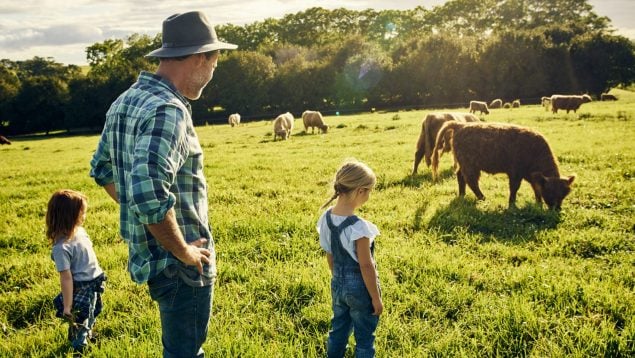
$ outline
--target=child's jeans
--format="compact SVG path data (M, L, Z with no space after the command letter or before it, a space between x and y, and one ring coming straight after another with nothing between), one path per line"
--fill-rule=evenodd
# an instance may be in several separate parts
M202 345L206 339L211 312L213 293L213 286L193 287L186 284L179 276L171 277L166 277L162 272L148 282L151 298L159 304L162 333L163 357L204 357Z
M342 275L333 277L331 283L333 317L331 323L333 328L329 333L327 352L329 358L343 357L345 352L349 336L353 330L356 343L355 356L359 358L364 357L374 357L375 353L374 341L376 328L379 320L378 316L372 315L373 311L372 301L360 272L348 272Z

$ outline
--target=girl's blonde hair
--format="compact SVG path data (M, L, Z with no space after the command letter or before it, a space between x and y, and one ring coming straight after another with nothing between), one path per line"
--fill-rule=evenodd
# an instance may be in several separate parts
M345 162L337 171L333 184L334 194L321 208L324 208L337 198L342 194L346 194L360 188L371 189L375 186L376 180L376 176L372 169L362 162L353 159Z
M53 245L59 237L65 236L67 239L72 237L76 228L81 224L82 214L87 209L87 198L83 193L68 189L62 189L55 192L49 200L46 216L47 237Z

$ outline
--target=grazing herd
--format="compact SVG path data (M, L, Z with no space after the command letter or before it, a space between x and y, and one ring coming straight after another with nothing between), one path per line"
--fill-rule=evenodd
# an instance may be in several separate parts
M515 206L517 193L523 180L527 181L533 189L536 202L540 204L545 203L551 209L559 210L565 197L570 193L576 175L561 176L557 160L544 136L531 129L510 124L496 123L483 123L474 114L490 114L489 109L508 108L519 108L521 104L519 99L504 103L502 99L493 99L488 106L487 102L473 100L469 102L469 113L430 113L424 118L416 148L412 175L416 174L422 158L432 170L433 179L438 179L439 156L446 152L452 152L454 157L454 165L458 183L459 195L464 197L467 185L480 201L486 199L479 186L479 179L482 172L493 174L503 173L507 175L509 180L509 207ZM541 98L541 106L555 114L560 110L576 112L582 104L593 101L589 95L555 95ZM615 95L603 93L600 97L602 101L614 101L618 99Z
M489 109L510 108L519 108L521 104L519 98L510 103L498 98L490 102L476 101L469 101L469 113L449 112L430 113L423 119L415 153L412 175L416 175L422 158L431 169L434 180L438 178L439 157L446 152L453 152L455 171L458 183L459 196L465 196L467 185L480 201L486 199L479 186L479 179L482 172L493 174L503 173L507 175L509 180L509 207L515 206L517 193L523 180L531 184L537 204L545 203L550 209L559 210L565 197L570 193L576 175L561 176L557 160L544 136L529 128L503 123L484 123L475 115L478 111L481 115L490 113ZM541 98L541 106L556 113L560 110L577 112L581 105L592 101L590 95L555 95ZM293 130L295 118L289 111L278 116L273 122L273 141L278 138L285 140L289 138ZM301 114L306 133L315 133L315 129L324 134L329 131L321 112L306 110ZM240 115L236 113L229 116L228 123L233 127L240 123ZM615 95L605 93L600 96L602 101L614 101L618 99ZM0 143L5 143L6 139L0 135Z

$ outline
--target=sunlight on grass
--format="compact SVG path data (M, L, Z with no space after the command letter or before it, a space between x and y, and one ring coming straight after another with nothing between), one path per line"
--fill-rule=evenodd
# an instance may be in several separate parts
M532 127L546 136L559 160L562 174L577 173L575 185L559 214L536 206L528 183L522 183L516 209L507 209L508 181L504 175L482 175L481 188L488 200L478 201L469 189L464 199L457 198L457 184L449 154L441 157L441 181L433 183L429 169L422 165L417 176L410 176L420 125L427 111L406 111L324 117L330 127L328 135L306 133L298 119L290 140L273 142L271 121L197 127L205 157L211 220L217 248L219 275L215 288L214 312L204 349L211 357L323 357L331 316L329 272L314 229L323 202L329 199L333 172L347 158L354 157L369 164L379 176L377 189L359 213L378 225L377 258L385 307L377 333L377 351L385 357L448 356L631 356L635 354L635 280L632 273L635 260L635 93L614 89L620 101L586 103L577 114L552 114L537 106L494 110L485 119L489 122L507 122ZM159 356L161 350L158 312L145 287L132 283L126 271L127 249L118 236L118 209L88 176L89 161L98 140L98 135L14 138L12 146L0 146L2 169L0 176L0 323L4 336L0 348L0 356L62 356L71 353L64 340L65 326L55 318L51 301L60 286L44 234L44 211L50 193L59 188L73 188L89 195L89 209L86 227L109 279L104 298L105 309L95 325L102 338L89 350L92 356Z

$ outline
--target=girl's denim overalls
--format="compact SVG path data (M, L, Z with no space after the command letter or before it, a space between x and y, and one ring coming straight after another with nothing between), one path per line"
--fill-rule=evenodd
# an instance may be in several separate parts
M333 311L332 328L329 334L327 350L328 357L343 357L345 352L349 336L353 330L356 343L355 353L356 357L374 357L375 353L374 343L375 337L375 331L380 317L372 315L373 311L372 301L362 277L359 265L342 246L340 237L344 229L360 220L357 216L349 216L338 226L334 225L331 218L331 209L326 212L326 219L331 235L331 250L333 258L333 276L331 282L332 306ZM374 258L374 242L371 246L371 254Z

